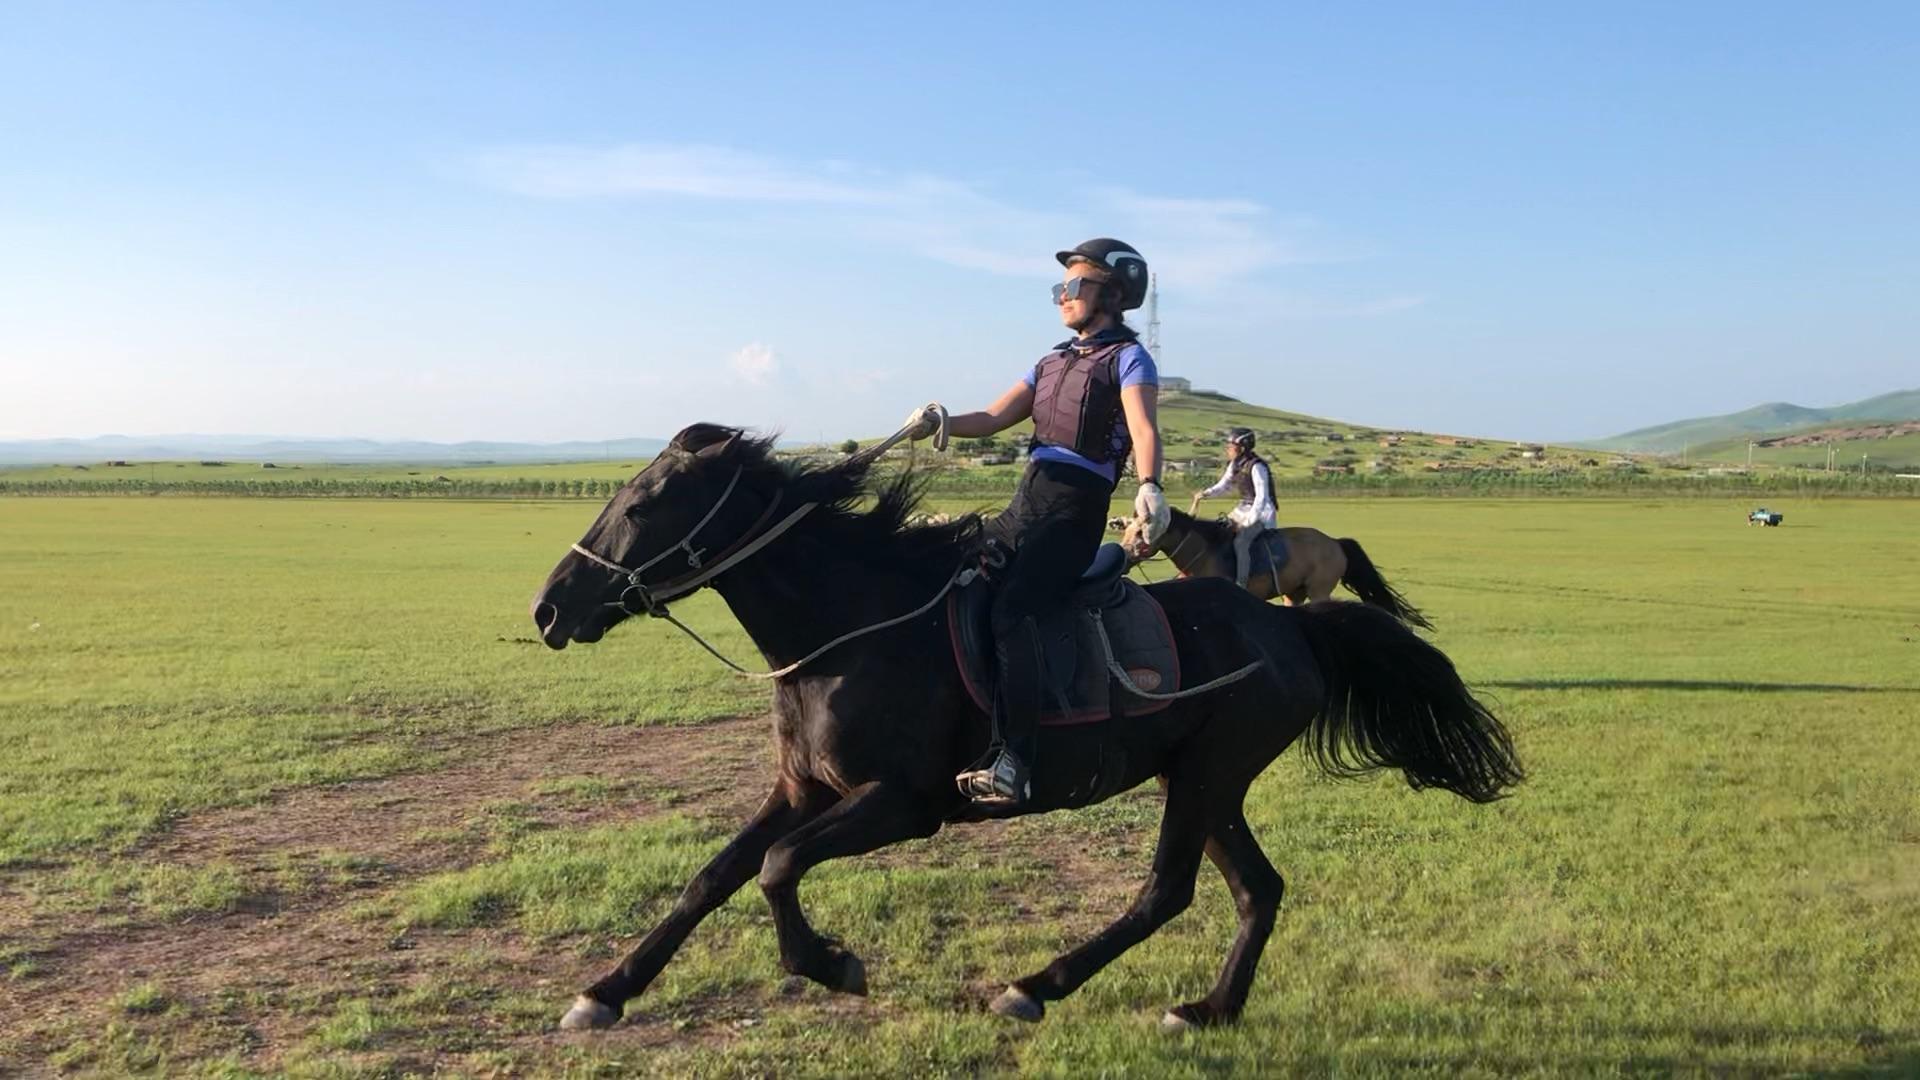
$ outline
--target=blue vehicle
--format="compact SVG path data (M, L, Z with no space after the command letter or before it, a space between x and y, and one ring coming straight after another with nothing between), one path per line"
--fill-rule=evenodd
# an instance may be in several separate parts
M1759 508L1752 511L1747 517L1747 525L1758 524L1771 527L1780 525L1784 517L1781 513L1771 511L1765 508Z

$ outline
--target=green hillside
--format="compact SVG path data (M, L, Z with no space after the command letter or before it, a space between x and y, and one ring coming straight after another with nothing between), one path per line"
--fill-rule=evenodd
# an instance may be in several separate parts
M1871 470L1920 473L1920 431L1908 431L1886 437L1842 438L1849 429L1822 425L1802 432L1818 433L1831 430L1835 435L1833 446L1834 469L1859 470L1864 456ZM1826 441L1810 441L1789 445L1755 445L1750 459L1755 469L1802 467L1823 468L1829 461ZM1748 461L1748 438L1737 438L1696 447L1690 454L1692 462L1743 465Z
M1305 477L1320 473L1385 476L1453 471L1508 471L1575 470L1612 467L1610 456L1571 448L1515 443L1505 439L1443 435L1361 425L1253 405L1214 392L1169 392L1161 396L1159 415L1170 481L1211 482L1224 464L1224 433L1234 426L1255 430L1260 454L1270 463L1276 478ZM997 440L959 441L955 454L963 461L1010 447L1006 435ZM1025 424L1010 435L1030 431Z
M1637 430L1584 444L1596 449L1656 453L1676 453L1688 448L1732 440L1738 442L1744 452L1745 439L1751 435L1778 434L1828 423L1853 420L1901 420L1920 419L1920 389L1898 391L1847 404L1825 408L1812 408L1786 403L1771 403L1730 414L1681 420Z

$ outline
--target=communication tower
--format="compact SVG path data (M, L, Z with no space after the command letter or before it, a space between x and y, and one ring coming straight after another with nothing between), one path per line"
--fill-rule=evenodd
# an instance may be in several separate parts
M1157 287L1157 273L1150 275L1150 285L1147 304L1146 349L1154 359L1156 366L1163 367L1165 362L1160 350L1160 322L1158 314Z

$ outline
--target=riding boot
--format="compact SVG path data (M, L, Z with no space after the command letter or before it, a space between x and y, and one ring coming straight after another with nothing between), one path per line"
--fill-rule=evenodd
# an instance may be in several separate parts
M960 792L979 805L1000 807L1017 806L1026 801L1031 791L1029 763L1034 759L1035 733L1042 701L1043 653L1036 621L1026 617L1015 624L1011 631L996 636L997 686L993 739L986 755L974 767L955 777Z

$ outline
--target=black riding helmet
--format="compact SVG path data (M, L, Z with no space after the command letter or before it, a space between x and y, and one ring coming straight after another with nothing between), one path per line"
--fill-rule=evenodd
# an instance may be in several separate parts
M1118 310L1123 311L1139 308L1145 301L1149 283L1148 268L1143 256L1132 246L1113 238L1097 238L1085 242L1070 250L1056 252L1056 258L1065 267L1077 259L1085 259L1110 272L1109 284L1114 285L1119 297Z
M1229 430L1228 435L1228 442L1239 446L1246 450L1252 450L1255 446L1255 433L1251 429L1243 427L1236 427Z

